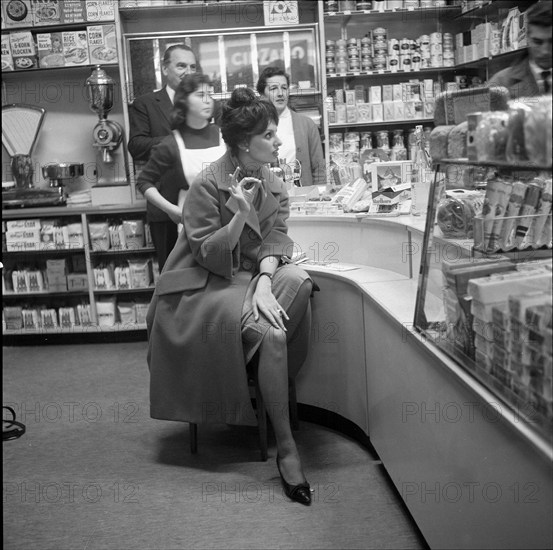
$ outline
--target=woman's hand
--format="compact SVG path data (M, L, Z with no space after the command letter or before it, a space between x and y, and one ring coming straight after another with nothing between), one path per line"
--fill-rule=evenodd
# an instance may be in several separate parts
M254 293L252 301L254 316L254 320L257 321L261 312L271 324L274 328L279 328L286 332L284 324L284 320L288 320L289 318L274 296L271 290L271 280L267 277L263 276L258 278L256 289Z
M252 203L258 190L261 185L261 180L253 177L245 177L239 182L236 182L241 168L237 167L234 174L230 175L231 181L230 192L237 202L240 212L244 214L248 214L251 208Z

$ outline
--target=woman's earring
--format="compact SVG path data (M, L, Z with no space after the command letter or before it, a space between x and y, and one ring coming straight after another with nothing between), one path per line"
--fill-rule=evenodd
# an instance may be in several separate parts
M245 151L249 153L249 148L246 148Z

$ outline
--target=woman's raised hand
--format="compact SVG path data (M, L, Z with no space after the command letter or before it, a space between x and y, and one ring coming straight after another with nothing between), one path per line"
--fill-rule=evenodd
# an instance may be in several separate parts
M257 178L247 176L243 178L238 182L240 167L237 167L234 173L230 175L231 181L230 192L237 202L240 211L245 214L249 213L253 201L258 190L261 185L261 180Z

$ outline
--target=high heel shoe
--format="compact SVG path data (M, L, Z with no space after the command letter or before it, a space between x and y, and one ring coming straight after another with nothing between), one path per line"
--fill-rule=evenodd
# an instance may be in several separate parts
M311 505L311 492L309 483L306 481L302 483L295 485L291 485L285 480L280 468L279 457L277 454L276 462L279 473L284 490L286 496L292 500L307 506Z

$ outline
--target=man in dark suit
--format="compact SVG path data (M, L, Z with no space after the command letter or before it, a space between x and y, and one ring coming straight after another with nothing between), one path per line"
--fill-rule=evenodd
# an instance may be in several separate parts
M495 74L489 81L488 86L503 86L509 89L511 98L535 96L543 94L551 93L552 63L552 5L550 1L542 0L532 5L525 13L527 30L527 50L521 59L513 65Z
M136 98L129 108L130 130L128 148L135 162L137 170L141 168L149 158L152 148L163 140L171 131L170 120L175 91L183 76L194 73L199 69L196 57L192 49L183 43L170 46L165 52L162 64L162 70L166 80L166 85L160 90L152 92ZM147 217L150 227L152 238L158 256L159 270L161 271L166 258L176 242L177 236L177 226L165 212L148 202L147 207ZM177 196L171 196L171 182L175 177L175 169L167 172L162 178L159 184L159 192L171 202L177 203Z

